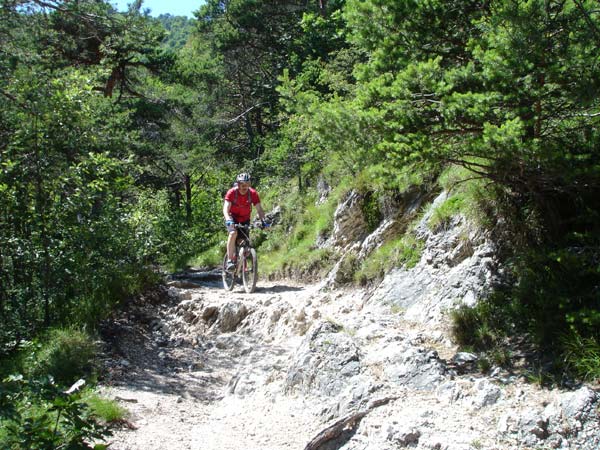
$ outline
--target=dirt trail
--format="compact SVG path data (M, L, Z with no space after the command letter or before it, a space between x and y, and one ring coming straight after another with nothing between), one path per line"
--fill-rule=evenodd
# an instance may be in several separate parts
M597 449L600 444L600 427L597 417L597 395L590 387L578 386L576 390L545 389L528 382L526 375L495 367L483 375L476 365L477 355L459 352L450 340L445 320L436 324L411 321L407 312L394 307L390 298L359 290L327 290L317 285L296 285L284 282L261 282L254 294L246 294L240 286L232 292L223 291L218 273L190 272L170 282L162 297L142 299L104 327L103 336L108 346L103 393L120 401L130 412L129 427L120 428L111 440L111 450L169 449L174 450L389 450L403 448L450 450L519 450L527 448Z
M208 325L204 330L198 327L196 336L188 330L175 329L180 318L179 309L182 302L201 302L219 307L232 301L241 302L254 313L273 303L302 305L317 293L317 286L291 286L260 281L254 294L246 294L240 286L232 292L224 291L218 279L208 277L200 282L196 279L180 280L174 284L183 288L170 288L171 298L167 303L143 304L134 307L105 332L114 350L107 363L110 375L103 389L105 394L120 401L130 412L129 421L131 427L118 430L110 440L112 450L151 449L200 449L204 450L253 449L302 449L322 426L302 397L280 394L281 371L297 345L300 336L289 335L278 338L252 335L252 331L210 334ZM257 379L260 389L247 389L243 396L233 394L242 375L248 384L253 377Z

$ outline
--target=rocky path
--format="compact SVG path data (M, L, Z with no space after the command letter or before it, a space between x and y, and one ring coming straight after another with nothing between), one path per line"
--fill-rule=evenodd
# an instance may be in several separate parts
M456 352L442 320L435 326L410 321L404 312L371 291L331 291L317 285L296 285L284 282L262 282L254 294L245 294L240 287L229 293L222 289L216 274L190 271L171 281L164 295L140 300L118 319L106 324L103 335L109 349L105 363L108 375L102 388L105 394L120 401L130 412L129 425L116 431L110 448L118 450L157 449L231 450L420 449L496 449L559 448L589 450L599 448L598 397L591 387L580 386L571 391L545 390L525 381L520 375L493 368L484 377L475 369L475 355Z
M130 412L129 420L131 427L118 430L111 441L114 449L145 449L154 448L177 449L270 449L303 448L320 426L303 397L281 395L276 388L278 373L282 372L299 336L294 332L281 339L254 335L250 323L243 327L241 323L263 309L265 304L300 304L310 297L314 287L259 284L256 293L248 294L237 288L232 292L224 292L218 280L208 274L201 280L192 272L187 279L173 281L164 300L142 301L104 331L112 351L106 362L109 376L103 390L108 396L118 399Z

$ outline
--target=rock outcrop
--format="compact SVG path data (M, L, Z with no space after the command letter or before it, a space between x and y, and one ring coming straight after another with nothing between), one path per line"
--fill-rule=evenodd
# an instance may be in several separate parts
M448 335L448 311L462 304L472 305L490 293L502 272L492 242L463 217L456 216L437 229L430 229L428 211L414 228L425 247L416 267L393 269L378 286L362 289L338 288L336 271L321 285L259 284L256 294L226 292L214 284L183 276L169 288L170 300L162 305L151 304L129 313L129 320L143 317L149 341L144 341L138 356L130 351L136 345L122 345L116 365L121 368L120 376L136 380L149 376L144 364L171 377L166 384L183 397L195 398L210 408L190 428L188 441L178 449L229 450L248 448L275 450L307 449L382 450L408 448L420 450L517 450L539 448L594 450L600 449L599 395L591 386L579 386L574 390L546 389L529 382L524 376L495 367L483 374L477 369L478 355L460 351ZM389 208L377 230L368 234L365 218L356 217L362 198L351 192L336 213L336 225L325 243L360 260L384 240L386 233L405 227L415 217L424 200L417 194L405 197L400 208ZM147 414L154 406L142 405L138 414ZM143 391L154 379L143 378ZM122 331L126 335L131 328L125 320ZM118 438L125 443L129 435L122 433ZM433 205L446 199L442 193ZM169 416L179 414L174 406ZM174 390L174 378L181 381Z

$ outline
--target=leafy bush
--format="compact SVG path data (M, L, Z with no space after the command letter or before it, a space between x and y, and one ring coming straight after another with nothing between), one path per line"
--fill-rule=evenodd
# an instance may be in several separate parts
M42 342L38 351L33 354L31 363L30 374L35 377L50 375L61 385L69 385L84 376L89 375L93 372L94 360L97 350L95 342L84 332L72 329L56 329L47 333Z
M64 392L48 377L27 381L20 375L5 378L0 384L0 435L0 447L9 450L32 449L53 449L58 448L103 450L108 446L103 444L92 444L96 441L101 441L111 433L108 428L99 424L90 413L89 409L85 403L81 401L81 394L77 392Z
M452 331L457 343L481 351L497 350L503 340L515 336L525 336L541 353L554 357L554 370L567 370L579 378L594 379L600 378L600 323L597 288L600 284L600 268L594 264L597 251L589 240L586 246L579 238L577 246L573 240L568 247L525 249L511 259L508 265L512 282L472 308L462 307L452 312ZM506 361L509 356L500 354L497 358Z

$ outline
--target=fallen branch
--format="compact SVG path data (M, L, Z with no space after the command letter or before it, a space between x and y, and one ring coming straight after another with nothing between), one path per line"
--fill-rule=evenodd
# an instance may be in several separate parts
M362 419L374 409L384 405L399 398L400 397L386 397L381 399L375 400L369 404L365 410L359 411L348 415L340 419L322 431L305 446L304 450L318 450L326 443L337 438L347 429L353 429L357 427Z

